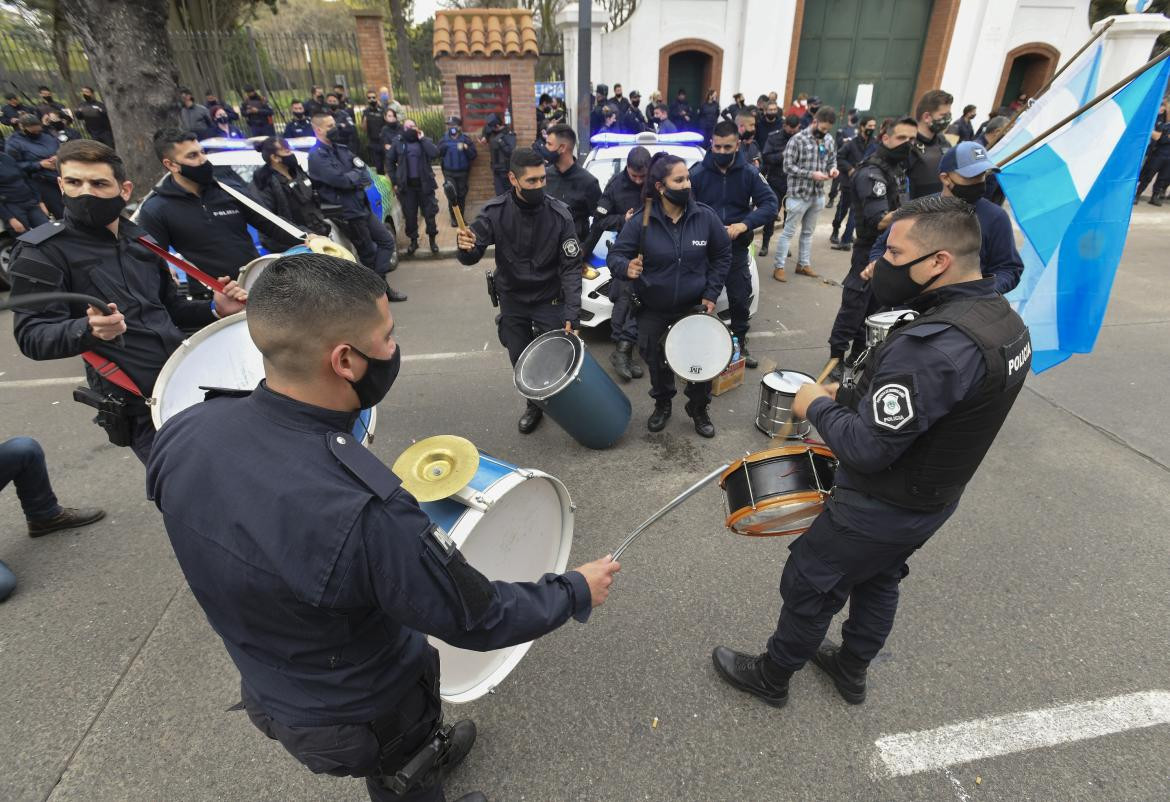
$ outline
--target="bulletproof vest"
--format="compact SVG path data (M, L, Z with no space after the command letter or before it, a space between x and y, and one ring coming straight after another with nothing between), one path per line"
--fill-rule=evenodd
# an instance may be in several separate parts
M904 181L904 172L874 154L862 162L861 167L873 166L881 173L886 185L886 198L888 206L888 211L892 212L899 208L902 202L902 189ZM871 244L876 241L881 232L873 225L868 225L859 212L857 217L855 240ZM865 198L859 199L864 202Z
M914 320L897 325L865 368L854 399L861 400L868 394L874 368L881 360L881 352L917 326L946 323L960 330L981 349L986 372L976 391L951 409L949 413L932 424L893 464L878 473L849 472L858 489L897 506L920 510L938 509L958 500L996 437L1024 383L1031 361L1032 348L1027 327L1000 295L975 298L964 298L940 304Z

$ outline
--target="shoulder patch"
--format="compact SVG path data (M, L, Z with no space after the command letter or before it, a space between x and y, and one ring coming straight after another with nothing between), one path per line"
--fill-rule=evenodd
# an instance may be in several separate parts
M581 251L579 243L576 237L571 237L563 241L561 247L565 256L571 259L579 256Z
M352 166L359 168L364 168L366 165L364 161L358 157L354 155L352 162Z
M246 389L229 388L206 386L200 385L198 389L205 391L204 400L206 401L221 397L238 398L244 398L250 396L253 391Z
M876 197L884 197L887 193L887 187L885 182L880 180L875 180L872 185L871 192Z
M573 217L568 205L556 198L546 195L546 199L549 207L570 223L573 223Z
M331 432L326 437L326 443L329 450L348 472L382 500L386 501L400 485L400 481L390 469L376 457L351 434L347 432Z
M946 322L928 322L905 328L902 334L906 336L911 336L919 338L927 338L946 330L952 328L951 324Z
M507 201L508 195L512 190L509 189L508 191L499 195L493 197L484 203L484 208L491 206L497 206L501 205Z
M39 244L63 232L66 229L62 221L54 221L43 224L25 233L18 237L18 241L34 245Z
M915 418L916 413L913 406L913 400L909 381L899 380L882 384L872 395L873 413L874 422L883 427L895 431L902 429Z

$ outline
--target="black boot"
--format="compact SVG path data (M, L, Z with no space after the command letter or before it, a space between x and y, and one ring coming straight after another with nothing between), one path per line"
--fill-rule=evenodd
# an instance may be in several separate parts
M712 657L715 669L720 676L732 686L756 696L772 706L783 707L788 700L789 681L793 672L776 665L766 653L755 656L740 653L723 646L718 646L713 650Z
M404 302L408 300L408 296L404 293L399 292L388 286L386 293L389 302Z
M1163 198L1159 195L1153 195L1149 201L1150 206L1151 205L1159 207L1163 205Z
M670 400L664 401L656 401L654 411L647 422L647 427L650 432L659 432L664 429L667 421L671 416L672 410L672 405Z
M104 510L96 508L61 508L60 512L51 518L36 520L29 520L27 524L29 537L36 538L58 531L86 526L99 520L105 516Z
M476 739L477 731L475 724L469 718L459 721L448 727L443 728L448 742L447 750L438 758L436 763L441 779L446 778L464 759L471 749Z
M611 355L610 360L615 369L616 373L623 382L629 382L633 377L633 373L631 363L631 358L632 344L624 341L619 343L616 349Z
M745 361L745 366L750 369L757 369L759 362L750 353L747 346L747 338L745 334L741 339L740 348L741 355Z
M436 235L429 235L429 242L430 250L432 254L439 254L439 247L436 239Z
M688 402L685 407L685 411L693 420L695 429L698 434L705 438L713 438L715 434L715 429L709 416L707 406L695 407L692 402Z
M813 659L813 663L830 677L839 693L848 703L856 705L864 702L866 693L866 674L868 662L856 657L846 649L826 642L818 650Z
M769 239L765 237L762 241L761 247L758 253L758 255L762 257L768 255L769 245Z
M630 370L633 378L638 379L644 377L644 370L637 360L635 352L633 350L633 344L631 344L630 365Z
M411 239L409 245L406 250L406 256L412 256L417 251L419 247L419 243L417 237Z
M518 428L521 434L529 434L537 428L543 416L542 409L530 403L518 423Z
M836 245L840 243L838 231L835 228L831 233L830 239L829 240L831 244Z

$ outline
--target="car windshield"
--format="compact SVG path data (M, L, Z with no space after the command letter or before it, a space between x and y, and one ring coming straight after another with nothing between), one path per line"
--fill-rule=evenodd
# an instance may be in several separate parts
M590 161L586 166L587 171L593 175L598 181L600 185L604 188L610 179L623 168L624 164L623 159L617 158L598 158Z

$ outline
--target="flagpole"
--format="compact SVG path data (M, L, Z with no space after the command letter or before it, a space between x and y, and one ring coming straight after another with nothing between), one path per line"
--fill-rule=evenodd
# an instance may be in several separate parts
M1035 146L1077 117L1086 112L1110 97L1148 69L1156 65L1170 56L1170 49L1164 51L1107 89L1087 103L1044 131L1029 142L998 162L996 166L1002 168L1009 162Z

